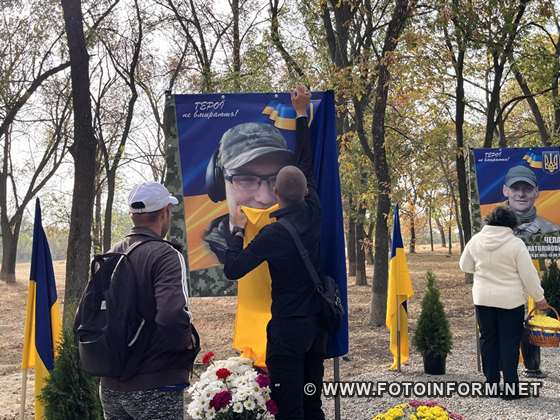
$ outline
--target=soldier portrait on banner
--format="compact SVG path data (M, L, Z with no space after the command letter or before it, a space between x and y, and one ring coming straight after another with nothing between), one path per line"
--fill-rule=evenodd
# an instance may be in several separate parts
M558 147L542 148L476 149L474 151L477 184L479 193L482 216L488 215L495 206L504 205L515 211L520 223L514 233L525 242L533 259L560 257L560 191L560 152Z

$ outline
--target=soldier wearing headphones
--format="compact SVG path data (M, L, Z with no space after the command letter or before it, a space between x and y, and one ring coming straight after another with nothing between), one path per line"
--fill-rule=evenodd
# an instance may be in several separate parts
M222 264L225 259L225 253L227 248L226 237L230 235L233 227L230 222L230 215L235 214L238 205L261 209L266 209L276 204L276 198L273 192L277 174L282 167L292 163L293 154L288 148L286 141L278 129L271 125L263 123L243 123L233 127L223 134L218 149L212 156L207 168L206 177L206 184L209 197L215 202L227 201L229 213L214 220L210 225L205 235L204 239Z

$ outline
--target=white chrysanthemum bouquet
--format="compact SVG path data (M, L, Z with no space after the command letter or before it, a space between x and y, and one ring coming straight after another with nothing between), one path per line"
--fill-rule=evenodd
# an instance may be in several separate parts
M188 413L193 419L218 420L240 420L273 419L278 410L276 404L270 397L269 377L253 369L252 360L240 357L233 357L226 360L213 361L214 353L210 352L203 355L203 363L208 366L207 370L201 375L199 381L192 385L188 392L192 395L192 400L188 407Z

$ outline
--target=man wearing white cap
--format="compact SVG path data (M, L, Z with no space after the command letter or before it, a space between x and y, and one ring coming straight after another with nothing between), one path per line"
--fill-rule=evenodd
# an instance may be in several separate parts
M138 296L137 306L140 313L155 314L155 328L136 374L126 381L105 377L101 377L100 392L105 420L130 419L184 419L184 390L188 384L188 376L199 348L199 338L191 322L191 317L187 307L188 301L185 261L179 248L163 239L169 230L172 206L178 204L178 200L170 194L166 187L156 182L145 182L133 188L128 198L129 211L134 226L126 237L112 248L112 252L126 252L131 245L140 242L128 258L135 272L135 278L138 283L137 290L146 292L146 296Z

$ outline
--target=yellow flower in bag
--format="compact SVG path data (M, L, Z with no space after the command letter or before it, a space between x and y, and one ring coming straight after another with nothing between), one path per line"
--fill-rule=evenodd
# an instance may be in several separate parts
M553 328L548 332L556 332L552 329L556 328L560 328L560 320L547 316L539 314L534 316L530 318L529 323L530 326L544 328L546 333L547 332L546 328Z

